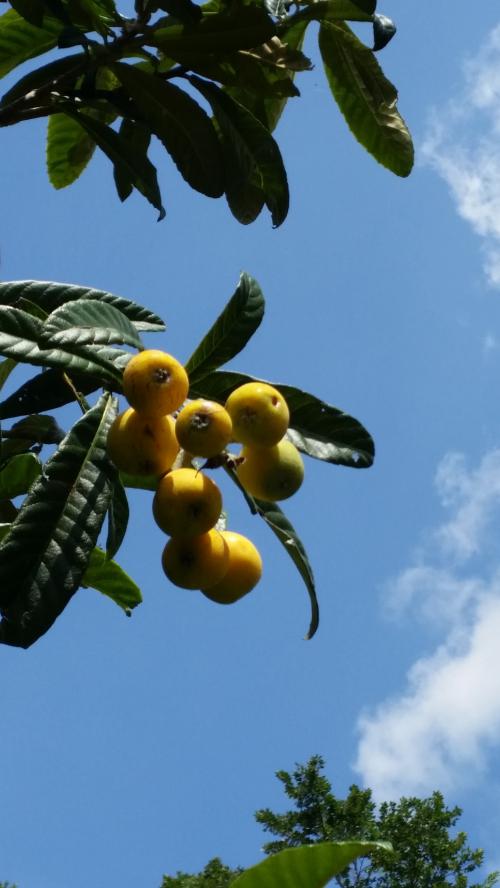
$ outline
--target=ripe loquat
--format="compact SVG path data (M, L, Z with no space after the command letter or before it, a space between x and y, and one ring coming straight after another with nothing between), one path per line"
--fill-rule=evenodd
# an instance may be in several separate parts
M223 406L213 401L198 399L189 403L183 408L176 421L176 433L179 443L183 449L194 455L209 458L217 455L225 448L232 438L232 424L230 416Z
M273 502L286 499L294 494L301 486L304 475L304 467L302 458L295 445L285 438L277 444L269 448L247 446L243 448L240 455L244 459L237 467L237 475L242 485L249 494L263 500Z
M206 533L191 537L172 537L163 549L162 564L165 574L172 583L183 588L192 589L209 588L221 580L228 568L229 560L229 548L222 534L213 528Z
M185 369L176 358L160 350L151 349L142 351L132 357L126 366L123 375L123 392L129 404L144 415L156 417L171 413L180 407L186 398L189 390L189 380Z
M271 446L277 443L285 435L289 422L289 410L285 399L279 391L267 383L255 382L249 382L235 389L228 398L225 405L233 424L233 436L236 441L253 446Z
M172 536L195 536L206 532L218 522L222 507L222 496L216 483L208 476L192 468L187 467L173 470L162 477L159 482L153 502L153 515L159 527L166 533Z
M230 604L235 602L252 590L261 578L262 572L262 560L259 552L253 543L243 535L229 531L223 531L222 535L228 545L229 553L229 565L225 574L219 582L207 589L202 588L203 595L220 604Z
M145 416L130 408L117 416L109 430L107 442L107 452L111 459L119 470L134 475L160 475L170 469L180 449L175 434L175 423L171 416L163 416L154 418Z

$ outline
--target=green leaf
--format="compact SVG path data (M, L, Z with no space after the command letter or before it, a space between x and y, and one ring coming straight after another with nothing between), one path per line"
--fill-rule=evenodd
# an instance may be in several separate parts
M106 442L108 430L116 414L116 402L108 393L75 424L54 455L45 464L43 473L34 483L0 549L0 606L3 618L0 624L0 641L7 644L27 648L46 632L66 606L80 585L107 511L111 494L109 478L111 465L106 453Z
M158 184L156 170L147 157L140 153L109 126L84 114L67 110L66 113L75 118L114 165L119 167L132 183L135 188L159 211L158 222L165 218L165 210L162 204L161 195Z
M348 20L351 21L372 22L376 3L370 2L359 5L353 0L317 0L299 11L293 18L294 21L298 19L311 21L311 20L341 22Z
M126 344L142 350L143 343L134 325L121 311L112 305L94 300L80 299L65 304L54 310L47 319L42 329L41 343L45 348L64 347L70 348L74 345L119 344Z
M256 280L246 273L242 273L236 290L224 309L185 365L192 386L196 385L198 380L204 379L211 372L228 361L242 350L261 323L264 314L265 304L261 289Z
M10 358L8 358L0 362L0 391L1 391L11 373L15 368L17 366L17 362Z
M120 479L122 484L127 488L146 490L155 492L158 486L158 476L131 475L120 471Z
M0 103L0 109L4 108L33 91L50 91L56 83L59 89L67 89L72 87L87 65L87 56L83 53L63 57L38 68L28 73L15 83L4 95Z
M121 482L118 472L112 482L112 494L109 507L108 516L108 532L106 544L106 554L109 559L114 558L120 547L126 534L129 518L129 508L127 496L122 481Z
M100 376L82 375L72 372L71 381L67 374L59 369L48 369L30 379L0 404L0 420L22 415L31 412L40 412L53 409L75 401L75 389L83 395L89 394L105 384L109 384L105 372Z
M38 0L10 0L11 5L25 20L39 28L43 27L43 22L44 16L47 10L43 3Z
M264 9L256 5L238 5L228 11L216 13L206 13L198 23L188 27L174 23L155 29L147 38L146 43L160 48L165 55L183 62L189 56L201 54L216 55L243 49L249 49L267 42L276 34L276 27Z
M136 303L105 291L83 286L63 283L28 280L0 283L0 305L6 305L17 306L20 300L31 302L44 310L45 314L50 314L61 305L78 300L96 300L113 306L128 318L139 331L161 332L166 328L162 319L156 314Z
M10 530L11 524L9 523L1 523L0 526L0 542L4 539Z
M82 586L93 588L110 598L129 615L132 609L142 602L142 597L139 587L115 561L109 559L104 551L97 546L91 553L88 565L82 579Z
M47 130L46 157L49 180L55 189L65 188L77 180L88 164L95 150L95 143L77 121L67 115L58 113L49 116Z
M413 166L414 153L410 134L397 109L397 91L385 77L372 51L359 41L347 25L325 22L320 25L319 45L330 89L354 136L377 161L399 176L408 176Z
M223 192L223 169L222 156L216 132L207 114L188 94L171 83L162 81L159 76L150 74L130 65L118 63L113 65L112 69L128 94L132 97L142 116L143 121L160 140L172 158L182 176L192 188L210 197L220 197Z
M357 858L369 856L371 852L393 850L389 842L363 842L351 841L349 842L325 842L293 848L289 848L272 855L258 864L244 871L233 883L233 888L296 888L324 888L334 876L339 875Z
M327 462L354 468L366 468L372 465L375 449L373 440L361 423L347 414L312 395L297 388L280 383L270 382L284 395L290 410L290 426L287 435L300 450L310 456ZM224 403L231 392L239 386L256 378L248 375L229 371L217 371L197 381L192 387L191 397L203 397Z
M75 345L70 348L42 348L43 322L19 309L0 306L0 354L30 364L53 367L58 367L107 379L109 383L121 384L122 370L130 357L128 352L97 345L93 346Z
M59 444L64 437L64 433L52 416L35 414L26 417L12 426L10 430L0 429L0 461L16 453L24 452L36 445L51 444Z
M120 126L119 134L121 139L129 144L131 151L146 158L150 143L151 137L151 130L140 122L131 120L130 118L124 118ZM119 165L115 165L114 170L114 180L118 195L122 202L126 200L132 192L134 187L126 168Z
M269 132L273 132L279 121L289 97L294 95L299 96L299 90L291 91L289 86L293 86L288 69L274 66L267 68L260 57L260 66L272 92L271 96L255 93L253 81L249 81L243 76L237 85L228 87L226 91L238 102L248 109L266 128ZM296 20L286 28L280 31L280 40L291 50L301 50L306 30L309 23L307 20ZM248 59L252 59L252 54L248 52ZM280 91L280 86L285 86L284 91ZM244 53L240 53L243 58Z
M244 224L252 222L260 212L263 198L271 213L274 228L280 226L287 216L289 205L289 193L286 172L278 145L266 127L246 108L214 84L193 76L189 79L210 103L222 137L226 174L225 190L229 206L236 218Z
M0 77L4 76L18 65L55 47L57 43L57 39L61 29L61 25L53 20L46 21L42 29L27 23L15 10L11 9L0 16Z
M25 494L42 471L42 467L38 458L33 453L15 454L0 471L0 500L9 499Z
M311 606L311 620L306 638L311 639L316 632L319 624L319 608L316 593L315 583L312 569L304 547L296 531L281 509L276 504L254 499L257 512L263 519L280 541L295 565L306 586L309 595Z

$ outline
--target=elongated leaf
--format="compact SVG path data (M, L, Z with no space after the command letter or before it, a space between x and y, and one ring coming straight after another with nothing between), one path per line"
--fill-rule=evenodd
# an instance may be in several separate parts
M77 180L88 164L96 147L95 143L77 121L64 114L53 114L48 118L46 157L49 180L55 189L65 188Z
M414 155L411 136L397 109L397 91L385 77L374 55L353 33L346 24L322 22L319 34L319 45L330 89L354 136L377 161L399 176L408 176L412 169Z
M111 349L104 346L72 346L72 351L67 348L52 348L46 349L39 346L42 341L43 323L20 309L0 306L0 354L31 364L54 367L61 367L71 372L89 373L94 376L105 378L110 382L120 385L123 368L129 359L129 353L116 349Z
M43 27L43 20L47 10L41 0L10 0L11 5L27 22L40 28Z
M26 417L12 426L10 430L0 429L0 461L16 453L22 453L35 446L39 447L44 444L58 444L64 439L64 433L53 417L36 414Z
M298 888L324 888L334 876L339 875L357 858L369 856L374 851L392 851L392 846L386 842L351 842L325 842L293 848L288 848L269 857L258 864L244 871L234 882L234 888Z
M15 368L17 366L17 362L10 358L8 358L0 362L0 392L11 373Z
M157 28L148 36L146 42L161 49L165 55L177 60L179 53L181 58L185 59L187 55L206 54L219 54L244 49L250 49L268 41L276 32L276 27L264 9L256 5L238 5L226 12L210 13L204 15L197 24L187 27L175 24Z
M254 499L258 513L280 541L297 568L306 586L309 595L311 607L311 620L306 638L311 639L316 632L319 624L319 610L313 573L304 547L296 531L281 509L276 504Z
M22 77L1 99L0 108L5 107L34 90L50 89L56 82L61 87L72 86L87 64L87 56L83 53L75 55L63 57L38 68Z
M313 573L304 547L294 528L283 512L277 504L260 500L250 495L243 487L240 482L235 468L229 462L224 467L227 474L239 489L247 503L252 514L258 514L272 530L284 547L287 553L294 563L307 589L311 607L311 618L306 640L311 639L316 632L319 624L319 609Z
M146 158L150 143L151 137L151 130L140 122L134 121L128 118L124 118L120 126L119 134L122 141L126 141L134 153L139 154ZM114 180L118 195L122 202L126 200L132 192L134 186L128 174L127 169L122 166L114 166Z
M289 205L289 193L286 172L278 146L266 127L246 108L215 85L191 76L191 81L200 91L210 104L222 135L226 160L226 193L229 206L238 220L246 224L255 218L261 208L260 193L263 197L271 213L274 228L280 226L287 216ZM250 210L248 197L250 193Z
M25 383L10 396L0 403L0 419L4 419L22 415L32 412L41 412L62 406L75 401L75 389L83 395L88 395L103 385L109 384L105 373L98 377L83 375L72 372L70 377L60 369L48 369L40 373Z
M0 542L3 540L10 530L11 524L9 523L0 523Z
M257 282L248 273L242 273L236 290L224 309L186 364L186 370L190 378L191 386L196 385L197 381L204 378L215 369L228 361L242 350L262 321L265 305L263 294Z
M165 210L162 204L157 178L156 169L146 156L139 153L125 140L109 126L82 113L75 112L71 114L80 124L113 164L123 170L134 186L159 212L158 222L165 218ZM71 113L67 109L66 113Z
M112 599L129 616L132 609L142 602L142 596L139 587L121 567L114 561L109 559L104 551L97 547L91 553L88 564L82 579L82 586L93 588Z
M253 81L248 82L248 87L246 77L242 77L240 83L228 87L226 91L238 102L248 109L266 128L269 132L273 132L279 121L289 97L294 95L298 96L300 91L290 92L290 84L293 88L289 69L276 67L267 67L261 63L261 69L273 94L269 96L264 95L262 91L255 93ZM301 50L306 30L309 22L305 20L296 19L286 29L280 30L280 40L287 45L290 50ZM285 86L284 92L280 91L280 86ZM248 58L252 58L249 53Z
M20 300L25 300L33 303L43 309L46 314L50 314L61 305L78 300L94 300L111 305L127 317L134 325L137 330L144 331L162 331L166 328L163 320L156 314L136 303L105 291L93 288L65 283L25 280L0 283L0 305L6 305L17 306Z
M42 467L38 458L33 453L15 454L0 471L0 500L13 499L18 496L25 494L42 471Z
M297 388L279 383L272 382L271 384L281 392L287 401L290 411L290 426L287 435L300 450L310 456L327 462L354 468L368 468L373 462L375 449L373 440L361 423L347 414L312 395ZM228 371L217 371L197 381L192 387L191 397L205 397L223 403L234 389L248 381L255 381L255 377Z
M61 27L59 23L48 19L42 29L27 23L14 9L10 9L0 16L0 77L4 76L18 65L55 47Z
M47 319L42 329L41 344L46 348L61 347L69 347L74 344L84 345L105 344L128 344L140 350L143 346L142 340L132 322L118 309L112 305L91 300L82 299L67 303L54 310Z
M110 395L106 395L76 423L55 454L44 466L44 472L33 485L8 534L0 549L0 606L3 618L0 624L0 642L26 648L47 631L68 603L80 584L102 525L111 495L109 479L110 463L105 450L108 430L116 414L116 402Z
M354 2L354 0L317 0L317 1L300 10L292 20L299 19L337 22L350 21L373 22L373 13L376 3L365 3L366 9Z
M120 547L126 534L129 518L129 508L128 501L124 487L117 472L116 475L112 480L112 494L109 507L108 516L108 531L106 543L106 554L108 559L114 558Z
M217 136L208 115L188 94L171 83L162 81L158 76L150 74L130 65L118 63L111 67L128 94L132 97L140 111L146 124L160 140L172 158L183 178L196 190L210 197L220 197L223 192L223 169L222 156Z

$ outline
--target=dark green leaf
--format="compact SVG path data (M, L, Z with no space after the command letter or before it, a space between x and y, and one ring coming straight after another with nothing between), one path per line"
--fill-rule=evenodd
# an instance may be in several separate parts
M376 851L392 851L391 844L384 842L325 842L294 848L289 848L272 855L258 864L244 871L232 884L233 888L296 888L324 888L334 876L339 875L358 857L365 857Z
M82 579L82 586L93 588L110 598L129 615L132 609L142 602L142 596L138 586L115 561L109 559L104 551L97 547L92 552L85 572Z
M129 144L131 150L136 154L142 155L146 159L151 137L151 130L140 122L134 121L129 118L124 118L120 126L119 134L121 139ZM133 184L126 168L119 165L115 165L114 170L114 180L118 195L122 202L126 200L132 192L133 188Z
M61 369L48 369L30 379L0 404L0 420L22 415L32 412L39 412L53 409L62 406L75 400L75 389L83 395L90 394L101 386L109 383L104 372L101 377L84 376L72 372L71 379Z
M2 306L0 310L0 354L30 364L55 367L62 367L66 370L100 376L108 379L110 383L114 382L120 384L123 368L129 359L129 353L116 349L111 349L104 346L72 346L71 350L67 348L42 348L43 323L20 309Z
M4 76L18 65L55 47L61 27L59 23L52 21L47 21L42 29L27 23L14 9L10 9L0 16L0 77Z
M254 498L244 489L240 482L236 470L228 463L225 467L226 472L242 493L252 513L260 515L282 544L295 565L306 586L309 595L311 607L311 616L309 628L306 638L311 639L317 630L319 623L319 608L317 599L313 572L303 545L295 530L280 508L276 503L268 502Z
M0 471L0 500L11 499L27 493L32 484L39 476L42 470L41 464L38 458L32 453L15 454Z
M118 63L112 66L114 72L139 109L145 123L160 140L174 161L183 178L196 190L210 197L220 197L223 192L223 170L222 155L215 130L207 114L188 94L171 83L162 81L159 76L150 74L130 65Z
M58 59L27 74L18 81L3 97L0 103L0 109L7 106L35 90L49 92L56 84L60 88L72 87L85 67L87 59L84 53Z
M312 457L331 463L354 468L368 468L373 462L375 449L373 439L359 421L345 413L312 395L297 388L279 383L272 382L271 384L281 392L287 401L290 411L290 428L287 435L300 450ZM223 403L234 389L247 382L254 381L256 377L228 371L217 371L199 380L192 386L191 397L205 397Z
M17 365L17 362L10 358L8 358L0 362L0 392L11 373Z
M59 444L64 437L64 433L52 416L35 414L26 417L13 425L10 430L0 429L0 436L1 445L0 450L0 461L13 454L24 452L35 446L40 446L46 444Z
M106 545L106 554L109 559L113 558L118 551L122 543L127 529L129 517L129 508L128 501L124 487L117 472L116 476L112 482L112 494L108 514L108 531Z
M26 280L0 283L0 305L6 305L17 306L20 300L29 301L43 309L45 313L49 314L62 305L77 300L96 300L113 306L128 318L134 325L137 330L159 332L165 330L165 324L159 316L138 304L131 301L104 291L93 288L63 283Z
M275 534L296 566L306 586L310 598L311 608L311 620L306 638L311 639L317 630L319 623L319 610L313 573L303 545L294 528L282 511L275 503L270 503L255 499L255 503L258 513Z
M379 51L387 46L387 45L396 33L397 29L392 20L383 15L375 15L373 24L374 40L373 51Z
M141 350L143 346L142 340L133 324L120 310L109 304L95 300L82 299L69 302L54 310L47 319L42 329L41 344L44 348L65 347L70 349L73 345L126 344Z
M2 541L10 530L11 524L9 523L1 523L0 526L0 542Z
M190 0L155 0L149 4L149 8L154 11L161 9L166 12L174 18L185 24L197 24L200 20L202 16L202 11L200 6Z
M106 395L76 423L55 454L46 463L42 474L33 485L0 549L0 604L3 619L0 625L0 641L7 644L27 648L48 630L79 587L107 511L111 494L109 479L111 465L106 453L107 432L116 414L116 402L110 395Z
M290 95L299 95L298 89L294 92L290 91L290 85L293 86L290 76L290 71L286 68L274 67L267 67L261 62L260 67L273 93L273 96L266 96L261 92L257 95L254 90L253 80L249 82L247 87L247 80L244 76L239 83L227 88L227 92L238 102L243 105L271 132L275 129L278 123ZM300 50L302 45L307 27L308 20L295 20L289 27L280 31L280 39L282 43L287 44L289 50ZM285 85L285 90L281 93L280 86ZM248 59L252 58L251 53L248 53Z
M385 77L372 51L362 44L347 25L324 22L320 26L319 45L330 88L354 136L377 161L399 176L407 176L412 171L414 153L410 134L397 109L397 91Z
M47 10L43 3L38 0L10 0L11 5L20 16L31 24L39 28L43 27L43 22L44 16Z
M133 185L159 212L158 222L165 218L165 210L162 204L157 178L156 169L146 156L136 151L126 140L121 139L120 135L108 126L82 113L68 111L80 124L115 166L119 167L122 171L121 175L126 175Z
M265 305L263 294L257 282L248 273L242 273L236 290L224 309L185 365L192 387L214 370L228 361L242 350L262 321Z
M373 10L369 11L371 7L375 8L375 3L369 3L363 5L368 8L365 9L352 0L317 0L299 11L293 18L293 20L312 20L338 22L348 21L373 22Z
M179 61L184 61L187 57L202 54L216 55L243 49L249 49L262 44L271 39L276 33L276 27L264 9L256 5L236 5L233 9L226 12L205 14L198 24L189 27L170 22L167 27L159 27L150 34L146 42L161 49L164 54Z
M377 4L377 0L352 0L352 3L363 11L369 14L375 13L376 6Z
M216 86L193 76L189 79L200 91L211 105L222 137L226 164L226 193L229 206L237 219L245 224L254 220L262 205L261 195L270 211L274 227L278 227L285 220L289 205L289 194L286 172L278 146L268 130L250 111Z

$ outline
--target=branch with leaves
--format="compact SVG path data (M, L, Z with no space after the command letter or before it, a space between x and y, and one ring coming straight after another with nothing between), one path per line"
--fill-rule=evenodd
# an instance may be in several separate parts
M301 49L310 22L319 21L319 48L330 90L355 138L382 164L399 176L408 176L414 163L411 137L397 109L397 91L385 77L375 55L396 33L391 20L375 12L377 0L265 0L211 0L200 6L189 0L136 0L134 18L121 16L113 0L11 0L11 8L0 16L0 78L29 61L51 53L51 60L23 75L0 100L0 127L47 116L47 163L49 179L58 190L72 184L83 172L97 147L111 160L117 193L122 202L136 189L158 210L160 220L165 214L156 169L147 155L153 135L159 141L186 182L197 191L214 199L224 195L234 217L243 224L252 223L266 206L275 227L284 223L290 202L287 175L278 144L272 135L289 99L300 95L295 78L313 67ZM347 22L370 23L373 29L373 48L369 48L355 34ZM65 53L52 59L55 48Z

